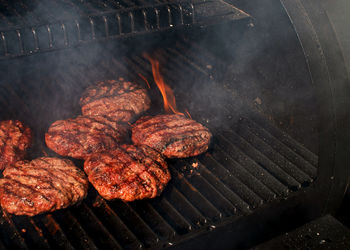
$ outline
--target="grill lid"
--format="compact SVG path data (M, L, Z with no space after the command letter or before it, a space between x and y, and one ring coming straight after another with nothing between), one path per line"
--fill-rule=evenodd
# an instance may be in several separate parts
M78 1L71 0L65 1L32 1L28 2L24 0L4 5L0 10L0 44L0 60L39 53L49 51L74 47L91 42L133 37L144 34L197 26L205 26L228 21L234 21L249 18L248 14L221 0L206 1L202 0L186 1L134 1Z

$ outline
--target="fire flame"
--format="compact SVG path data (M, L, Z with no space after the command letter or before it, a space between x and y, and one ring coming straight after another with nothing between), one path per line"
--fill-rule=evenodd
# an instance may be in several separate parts
M139 73L138 72L139 77L145 81L149 89L151 88L149 83L146 77Z
M144 54L144 57L149 60L152 66L152 72L154 79L154 80L158 87L161 93L163 98L164 106L165 111L169 113L172 112L176 114L183 115L185 115L177 110L175 97L172 90L165 82L161 74L160 73L159 66L160 68L159 62L158 60L151 58L148 54Z

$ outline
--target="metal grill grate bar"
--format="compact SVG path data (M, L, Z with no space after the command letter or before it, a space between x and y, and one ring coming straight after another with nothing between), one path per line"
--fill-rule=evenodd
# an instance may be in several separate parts
M11 248L15 249L19 248L20 249L29 249L24 239L21 235L12 221L8 216L8 215L3 213L0 217L0 231L1 239L3 239L4 243L7 248Z
M223 140L220 140L220 143L215 144L214 147L219 147L212 153L218 156L214 156L223 166L227 166L232 168L234 166L241 167L242 171L244 169L248 171L252 175L252 179L259 180L266 186L270 188L279 194L288 194L288 186L283 184L275 177L266 170L259 165L254 161L251 160L246 156L240 152L240 150L236 147ZM257 186L256 186L254 182L252 190L255 190ZM238 153L233 155L231 150L233 150ZM229 146L228 148L225 146Z
M239 136L260 152L262 156L263 164L278 167L287 174L301 184L308 182L308 183L312 182L312 178L310 177L299 169L293 164L292 164L273 150L270 145L266 144L264 141L259 138L246 136L248 135L252 135L250 132L245 130L244 132L240 131ZM232 131L223 131L223 136L229 140L235 140L239 134L232 135ZM245 135L245 138L242 137Z
M34 242L34 246L41 248L50 248L48 240L44 236L43 231L33 219L34 218L30 218L29 221L31 225L34 229L36 233L36 235L32 236L33 238L38 236L39 240L32 241ZM32 231L30 228L29 231Z
M318 157L301 144L297 142L288 135L277 129L271 125L271 124L261 117L260 117L256 115L251 117L256 123L261 124L262 124L265 130L266 130L272 135L280 142L284 143L287 147L295 152L311 163L314 166L318 166Z
M237 133L248 142L253 145L268 158L277 165L284 169L287 172L297 180L301 183L308 182L313 182L312 177L308 176L308 174L304 172L304 171L300 169L286 158L276 151L265 140L255 136L252 132L245 129L238 129Z
M213 220L217 220L222 217L221 213L210 201L206 199L204 195L200 192L185 178L183 174L178 171L175 167L171 165L170 168L173 176L177 176L174 179L174 184L189 201L191 201L191 204L197 208L206 218L210 218Z
M121 201L116 200L116 201L109 202L109 206L115 211L118 211L118 215L138 239L142 242L145 247L150 247L158 243L159 239L157 235L152 230L150 227L134 209L128 204Z
M181 171L183 175L190 184L195 188L212 204L222 213L224 217L235 215L236 209L231 202L218 191L216 187L206 180L200 173L200 172L189 163L184 160L180 160L178 166L182 165L184 167L178 169L179 173ZM192 164L198 164L198 168L202 168L201 167L198 162Z
M282 183L287 186L294 189L300 189L301 184L295 180L292 176L288 175L285 171L269 161L267 157L262 154L261 152L256 149L243 139L236 134L231 131L230 136L232 140L229 140L224 136L219 133L217 137L221 140L218 140L218 144L227 149L226 152L229 152L230 156L231 157L238 162L243 165L249 164L249 165L253 164L257 164L261 166ZM235 142L233 145L233 141Z
M36 220L40 220L40 222L41 226L40 226L43 230L44 235L48 241L49 245L52 246L57 246L57 247L62 249L73 250L74 248L71 244L61 227L55 220L51 214L50 214L43 216Z
M215 58L205 49L201 48L198 44L194 43L189 43L184 38L181 43L177 44L176 48L168 49L170 53L173 53L173 57L180 58L184 64L189 66L185 68L191 68L196 71L207 76L211 75L213 68L220 68L228 66L221 62L220 58ZM208 69L208 65L213 67Z
M177 80L173 77L180 77L184 78L188 75L187 74L191 75L195 72L200 74L197 75L202 77L210 75L207 72L207 71L190 61L183 55L179 53L175 53L176 51L174 50L168 49L163 51L159 51L156 55L157 59L159 59L161 65L166 65L168 66L162 68L162 72L164 72L166 76L166 78L172 81L176 81ZM174 55L175 56L171 56L171 53L174 53ZM175 74L177 73L182 73L180 74Z
M186 57L186 53L180 52L174 49L166 49L167 55L170 55L171 60L175 65L179 66L183 69L189 72L193 71L191 70L194 70L199 73L203 76L209 76L210 74L208 71L208 69L199 65L192 60L188 58L188 54ZM190 66L188 67L184 67L184 65Z
M27 219L23 217L13 216L11 216L11 219L16 227L17 228L19 229L19 233L21 234L29 248L36 247L38 247L42 249L48 249L49 247L47 240L43 237L42 231L36 226L35 222L31 219Z
M219 166L222 170L222 178L225 178L225 172L229 173L229 176L234 176L238 179L247 187L255 193L266 201L276 198L276 193L273 193L269 188L269 186L264 185L261 181L254 176L247 172L244 167L237 162L224 152L224 149L217 145L213 145L214 152L212 154L213 160L209 161L211 156L204 157L204 162L205 160L207 166L211 165L207 163L215 163L220 164ZM280 194L287 190L285 186L283 189L279 189L277 193ZM228 181L230 181L230 177L226 177ZM254 180L254 184L252 186L252 180ZM271 185L275 183L270 181ZM215 171L216 173L216 168Z
M63 211L58 211L54 214L53 215L55 219L61 226L66 233L67 231L66 235L71 243L74 247L74 248L93 249L98 249L90 237L80 224L77 219L73 216L70 210L65 210Z
M242 200L249 204L249 208L254 208L262 204L263 204L263 200L255 193L248 187L244 184L237 178L225 168L220 164L212 157L206 157L203 161L209 169L213 172L215 172L218 177L223 183L240 196Z
M176 236L176 232L169 224L158 212L150 203L141 201L140 202L130 203L130 205L142 218L162 240L171 240Z
M99 219L108 230L124 248L129 249L138 249L143 247L143 245L139 239L135 235L125 224L121 218L117 214L108 204L104 199L99 196L97 196L92 207L95 213L99 218Z
M73 214L77 219L86 232L94 242L95 245L99 248L103 248L105 247L109 249L116 247L121 248L120 244L116 240L105 227L101 221L97 217L87 205L83 202L81 205L71 210Z
M201 213L195 206L191 204L185 196L179 191L178 192L177 188L173 185L169 187L164 194L167 199L172 206L173 207L184 217L192 224L192 228L197 228L207 223L207 220L205 216L201 214Z
M240 126L244 126L249 129L250 132L254 134L273 147L274 150L278 152L289 160L304 171L307 174L312 177L316 177L317 173L317 168L295 152L275 138L267 131L263 128L259 126L251 120L247 118L243 118L239 124L239 129L241 127Z
M171 205L167 199L163 196L163 197L157 199L153 201L152 202L160 215L175 229L177 234L182 235L187 233L192 230L192 226L191 223L186 220L179 211L175 210L177 209Z
M198 171L206 180L214 186L215 186L218 191L235 206L233 207L238 209L242 212L246 214L250 212L250 206L240 197L235 193L235 190L231 190L227 185L225 185L219 177L211 172L202 161L203 160L200 160L199 167ZM233 211L236 213L237 211L238 210Z

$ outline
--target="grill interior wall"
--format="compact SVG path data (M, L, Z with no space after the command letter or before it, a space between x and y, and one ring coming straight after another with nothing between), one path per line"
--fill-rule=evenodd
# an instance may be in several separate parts
M146 248L168 246L199 233L214 229L220 224L254 212L254 210L275 200L287 197L289 193L310 185L317 176L317 156L311 151L276 126L276 120L272 120L266 115L269 111L260 108L249 95L249 89L268 84L269 78L262 82L254 67L240 73L235 71L239 59L228 62L215 55L210 47L187 39L178 37L172 45L157 49L155 54L161 63L164 76L175 92L180 110L188 109L193 118L209 127L213 132L214 138L208 153L196 158L169 161L173 179L160 197L152 200L126 203L117 200L108 202L100 198L94 189L90 187L88 198L80 205L50 214L40 215L33 218L18 217L4 214L1 218L0 233L3 245L7 247L32 247L36 246L46 247L79 248L83 247L96 248L117 247L131 249L142 247ZM35 135L35 143L30 157L40 156L45 152L50 155L56 155L45 147L43 136L49 125L56 120L76 116L80 112L78 101L82 90L97 80L112 79L121 76L145 84L136 73L142 73L153 84L150 64L140 54L130 49L123 53L116 47L113 53L100 47L92 47L88 54L86 48L72 50L68 56L64 53L49 54L12 61L2 75L8 75L1 80L1 119L20 119L33 128ZM163 113L161 98L154 84L151 93L152 103L150 114ZM268 75L270 71L274 72L274 63L270 69L266 68L261 73ZM198 168L194 168L192 163L198 163ZM76 161L77 165L82 166L82 162ZM251 39L248 34L244 39Z

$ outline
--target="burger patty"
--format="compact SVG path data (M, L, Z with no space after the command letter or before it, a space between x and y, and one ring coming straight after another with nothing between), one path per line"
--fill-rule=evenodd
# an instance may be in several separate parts
M102 82L100 82L86 89L80 100L83 115L104 115L114 120L127 122L132 120L141 113L149 109L150 105L150 101L147 90L134 83L126 81L121 78L118 80L109 80Z
M77 118L57 121L52 124L45 135L45 140L48 147L57 153L64 156L69 156L75 158L82 159L86 158L89 154L115 147L119 143L124 140L128 132L128 125L116 122L102 116L78 116Z
M23 123L17 120L9 120L5 121L1 121L0 124L0 171L9 166L13 164L19 160L23 160L27 149L30 145L32 140L31 129L23 124Z
M45 212L49 212L69 206L78 202L85 198L87 194L88 185L88 181L83 171L79 169L69 160L50 157L42 157L31 161L18 161L12 166L7 167L3 172L4 178L0 179L0 202L3 209L12 214L33 216Z
M206 151L210 142L212 135L208 129L199 123L182 115L158 115L153 117L149 116L143 117L134 124L132 128L132 141L137 145L146 145L153 148L162 153L165 157L172 158L181 158L195 156Z
M91 155L84 163L84 169L88 176L89 180L102 197L106 199L121 199L125 201L130 201L148 198L153 198L159 195L163 190L171 178L167 165L164 159L158 152L147 146L123 145L115 149Z

